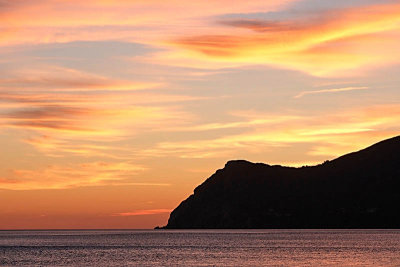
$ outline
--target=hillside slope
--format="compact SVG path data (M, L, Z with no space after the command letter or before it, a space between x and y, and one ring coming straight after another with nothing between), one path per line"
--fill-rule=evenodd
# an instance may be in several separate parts
M400 228L400 136L383 141L357 152L351 153L317 166L297 168L276 166L239 160L229 162L194 190L194 194L190 196L179 205L171 214L165 229L184 229L197 228L201 229L224 228Z

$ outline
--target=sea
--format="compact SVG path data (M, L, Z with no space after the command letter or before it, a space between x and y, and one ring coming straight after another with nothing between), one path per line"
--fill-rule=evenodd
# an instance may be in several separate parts
M0 231L0 266L400 266L400 230L54 230L38 231L24 230L22 231Z

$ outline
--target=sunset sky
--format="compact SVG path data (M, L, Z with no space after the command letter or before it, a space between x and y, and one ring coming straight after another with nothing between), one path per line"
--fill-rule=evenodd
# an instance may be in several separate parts
M152 228L157 225L165 225L171 210L192 193L194 188L231 159L246 159L251 161L292 166L313 165L400 134L400 2L381 0L251 0L247 1L113 0L0 0L0 229L87 228Z

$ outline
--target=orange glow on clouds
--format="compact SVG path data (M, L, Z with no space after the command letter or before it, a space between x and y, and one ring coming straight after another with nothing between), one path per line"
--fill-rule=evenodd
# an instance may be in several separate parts
M2 189L19 190L49 189L72 188L70 187L111 184L124 184L124 177L135 175L139 172L144 170L144 167L140 166L136 166L127 162L112 163L100 162L93 162L77 165L79 166L47 166L41 170L12 170L12 173L9 178L0 180L2 181L0 186ZM159 186L160 184L153 184Z
M228 160L241 158L254 161L295 166L315 164L399 134L400 108L399 80L400 52L400 5L395 1L327 1L311 0L235 1L129 0L73 1L53 0L21 1L7 0L0 3L1 30L0 35L0 133L0 229L27 228L149 228L165 224L170 210L191 193L194 188Z
M177 40L175 45L197 52L199 54L184 54L197 58L201 61L207 60L228 63L235 62L243 65L252 64L260 64L273 65L301 70L311 74L324 76L334 74L343 74L343 70L356 69L360 67L375 64L381 64L400 60L394 55L397 50L400 31L400 4L387 4L357 8L351 8L338 11L319 14L316 20L285 21L278 23L266 21L250 20L238 20L223 22L229 27L250 29L250 32L228 35L224 34L202 35L182 38ZM354 42L356 42L358 51L354 51ZM381 46L375 46L378 39Z
M205 140L191 140L187 142L167 142L159 143L157 147L147 152L153 155L165 155L174 154L181 157L197 158L210 157L228 157L237 151L243 149L249 152L257 150L262 151L269 147L286 146L292 143L315 142L321 143L308 152L313 155L322 155L328 157L336 156L353 151L379 140L385 136L395 135L396 131L382 132L378 129L395 129L400 118L400 106L378 106L365 109L344 111L336 115L304 116L292 116L288 115L244 113L236 112L236 115L246 120L240 122L216 125L212 128L206 126L198 128L212 129L217 127L221 129L234 126L239 127L247 127L247 131L238 135L226 135L220 138ZM354 143L354 134L359 134L358 142ZM327 148L327 144L334 149L330 151L319 147ZM256 118L274 118L270 120L260 120ZM298 166L297 162L295 161L288 165ZM333 148L336 144L343 149ZM278 164L281 162L270 162Z

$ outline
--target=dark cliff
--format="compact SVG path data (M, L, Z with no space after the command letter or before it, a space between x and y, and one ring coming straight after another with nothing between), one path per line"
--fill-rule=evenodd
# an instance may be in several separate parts
M167 224L164 228L170 229L207 228L400 228L400 135L378 143L358 152L351 153L316 166L296 168L277 166L248 162L243 160L229 161L224 168L219 170L194 190L194 194L182 202L171 214Z

